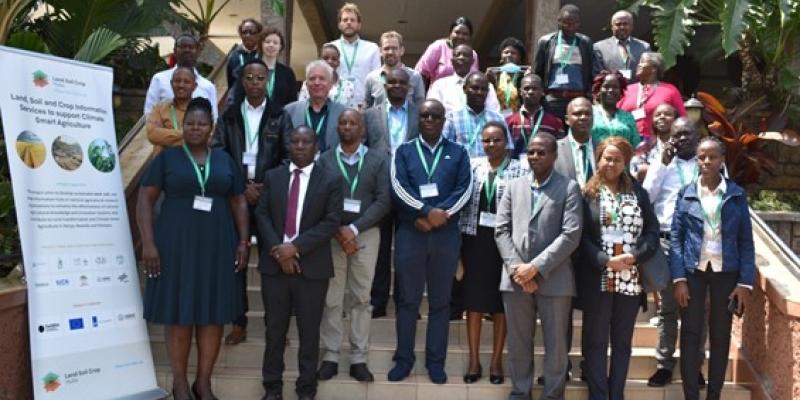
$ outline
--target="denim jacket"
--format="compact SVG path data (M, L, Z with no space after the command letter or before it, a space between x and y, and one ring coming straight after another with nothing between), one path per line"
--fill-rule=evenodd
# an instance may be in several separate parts
M744 190L732 181L726 179L727 188L722 200L721 221L722 272L738 272L738 284L752 287L754 280L755 256L749 210ZM687 274L697 269L703 240L704 219L696 181L683 187L679 192L672 223L670 239L670 267L673 280L682 278L686 278Z

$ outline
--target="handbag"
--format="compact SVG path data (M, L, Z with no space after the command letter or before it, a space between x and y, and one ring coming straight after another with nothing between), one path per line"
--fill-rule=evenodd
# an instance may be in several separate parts
M642 278L642 283L643 289L647 292L659 291L667 287L671 279L671 274L667 258L663 251L659 246L652 257L645 261L640 263L640 274Z

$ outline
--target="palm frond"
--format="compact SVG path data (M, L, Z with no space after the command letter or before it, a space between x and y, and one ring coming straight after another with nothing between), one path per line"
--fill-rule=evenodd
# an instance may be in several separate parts
M126 43L125 39L117 33L103 27L100 27L91 33L82 46L75 54L74 59L79 61L83 61L91 63L97 63L113 51Z

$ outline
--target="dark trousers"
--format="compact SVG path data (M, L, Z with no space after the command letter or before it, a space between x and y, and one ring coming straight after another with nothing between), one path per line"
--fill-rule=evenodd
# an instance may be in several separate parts
M460 251L461 236L457 223L450 223L446 226L427 233L421 232L415 229L412 222L405 221L398 224L397 235L395 243L395 266L399 292L396 323L397 339L397 348L393 359L400 365L411 368L415 361L414 348L418 313L424 290L427 284L429 309L426 339L426 368L444 368L447 351L451 287Z
M709 310L708 333L710 345L710 355L708 366L707 400L716 400L720 398L728 361L732 320L732 313L728 311L729 296L737 286L738 274L734 272L712 272L709 265L706 273L698 270L687 275L690 298L688 307L681 310L680 345L682 349L694 349L700 346L705 316L706 292L709 297ZM680 364L685 400L699 400L699 390L697 377L702 365L702 360L697 352L685 352L681 351Z
M631 354L632 340L636 318L641 302L641 296L632 296L598 291L594 294L592 300L584 303L582 342L584 346L583 353L586 365L584 373L587 379L590 400L612 400L623 399ZM611 344L611 356L610 371L607 367L608 351L609 340Z
M396 305L398 293L396 279L392 280L392 243L396 227L396 216L394 212L390 212L380 221L380 242L379 249L371 291L371 305L376 309L384 309L387 307L392 285L392 281L394 281L393 299Z
M305 278L300 275L285 275L281 273L275 275L261 274L261 293L265 308L266 336L266 345L263 359L262 372L263 386L268 394L282 394L285 344L290 320L290 313L293 307L296 313L296 323L299 336L299 350L298 354L299 376L296 382L296 392L300 395L305 394L312 395L316 394L317 384L316 372L319 354L320 326L329 279L315 280Z

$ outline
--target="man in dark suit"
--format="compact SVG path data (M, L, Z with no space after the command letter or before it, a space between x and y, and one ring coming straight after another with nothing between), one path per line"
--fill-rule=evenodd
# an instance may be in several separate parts
M311 128L302 126L292 130L289 136L290 164L270 170L265 176L263 190L255 212L262 246L259 258L259 269L262 275L262 298L265 306L266 344L262 371L265 400L282 400L285 339L290 319L290 310L295 310L300 343L298 355L299 373L295 389L300 400L314 399L317 387L316 369L319 355L320 326L329 279L334 276L330 242L339 229L343 205L341 178L332 171L316 167L314 158L318 150L317 137Z
M329 285L321 329L323 363L318 370L318 378L323 381L337 375L343 334L343 310L350 316L349 332L350 352L350 376L361 382L372 382L374 378L367 365L371 318L370 293L379 246L380 238L379 222L388 211L391 203L388 175L388 157L384 152L371 150L362 144L363 126L362 116L357 110L347 109L340 116L338 123L340 145L322 154L318 162L320 166L340 174L345 195L342 220L334 241L331 241L335 274ZM349 294L351 301L345 302L345 293Z
M407 101L407 95L409 88L409 76L405 70L399 68L389 71L386 75L385 90L387 94L387 100L368 109L364 115L366 130L366 143L369 149L392 156L399 145L415 138L419 135L418 124L418 111L416 105L412 102ZM373 318L385 317L392 279L391 268L391 248L397 214L393 212L388 212L380 224L380 244L371 293L371 303L373 307ZM395 300L398 292L395 287Z
M306 67L306 85L309 95L308 100L299 100L284 106L284 117L283 128L284 134L299 126L308 126L316 133L319 151L323 152L331 148L335 148L338 143L337 123L339 116L345 108L342 104L328 99L328 94L333 84L333 70L328 64L321 60L313 60Z
M633 37L632 32L634 28L633 16L628 10L619 10L611 17L611 24L612 36L593 44L594 58L593 75L596 75L603 70L618 71L627 79L629 84L637 82L635 71L642 53L650 51L649 43Z
M241 169L242 175L247 177L245 196L249 206L251 219L251 231L258 237L258 229L253 212L262 190L265 173L279 164L286 156L281 129L281 110L271 106L267 100L265 84L268 74L267 66L259 59L247 61L241 72L241 79L236 82L244 87L245 98L241 103L226 109L216 126L211 147L220 147L230 154L231 158L237 162ZM234 345L246 340L246 335L248 303L247 298L247 270L237 273L238 282L241 286L245 306L244 313L234 321L232 330L225 338L225 344Z

